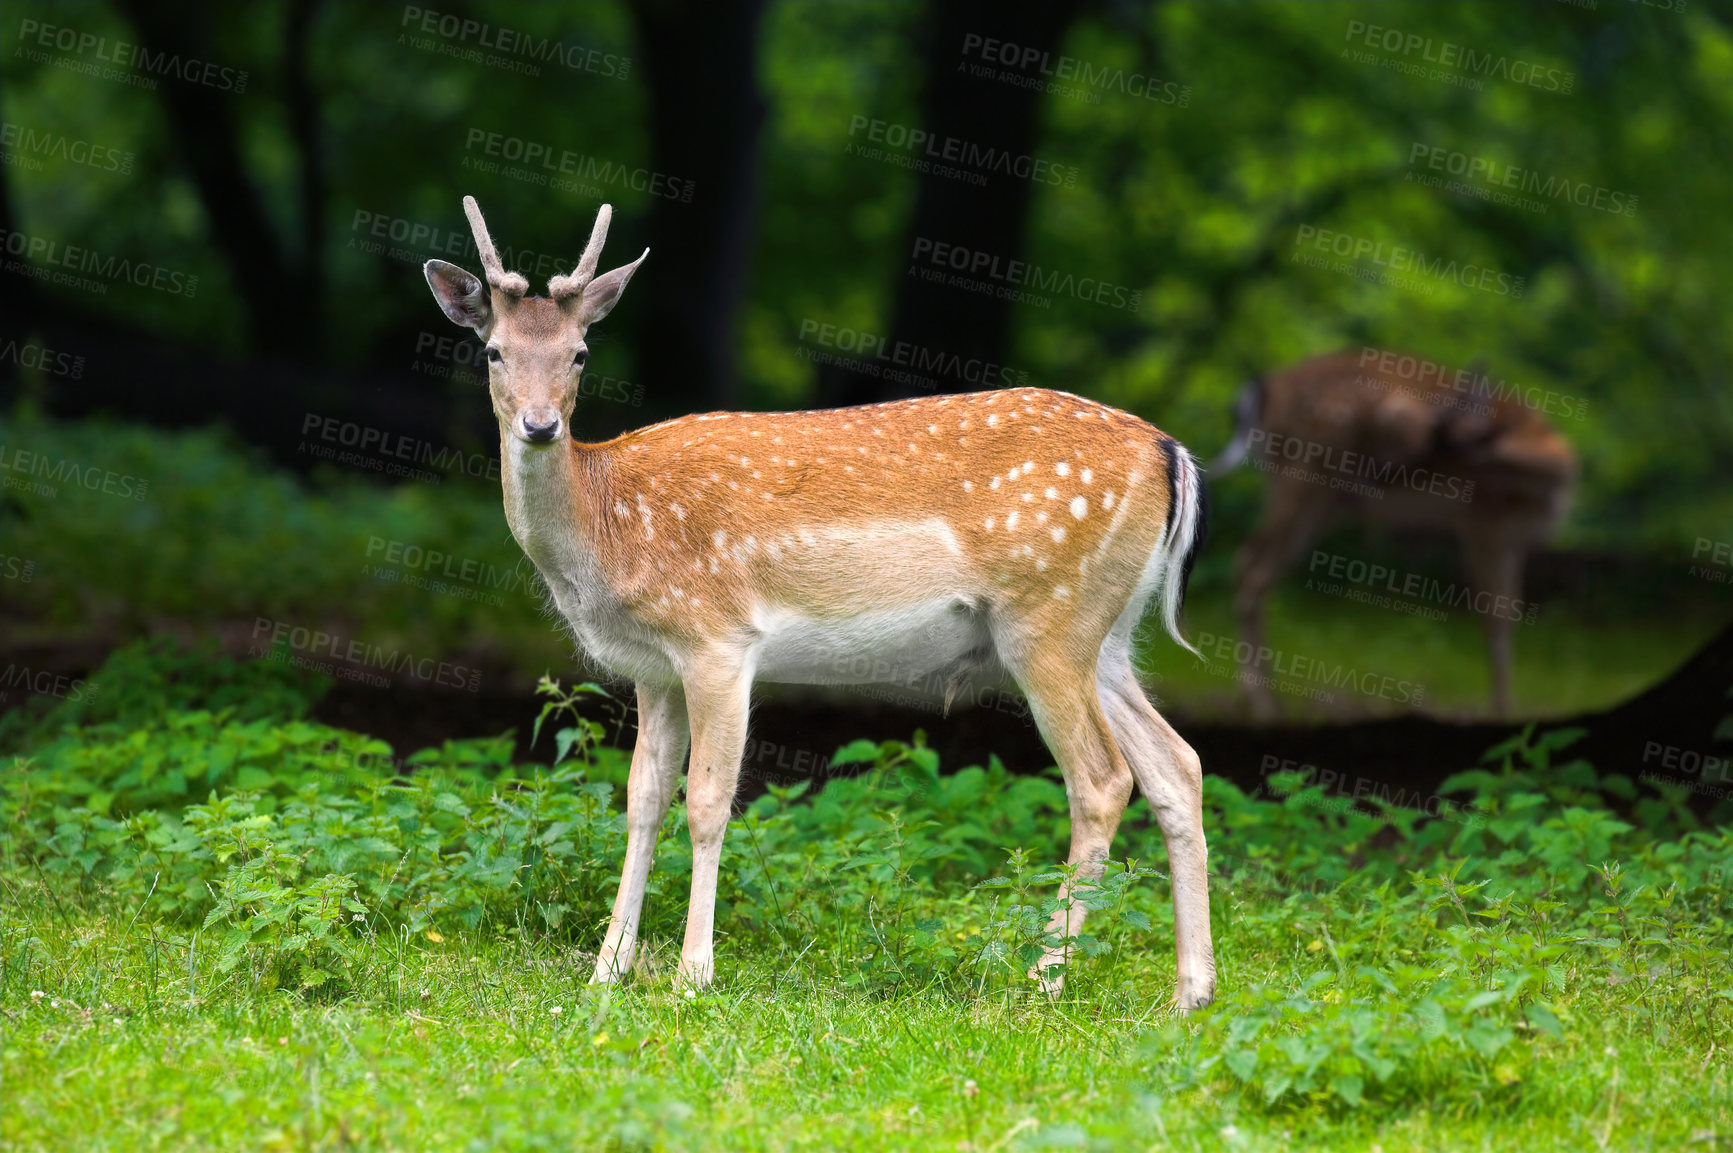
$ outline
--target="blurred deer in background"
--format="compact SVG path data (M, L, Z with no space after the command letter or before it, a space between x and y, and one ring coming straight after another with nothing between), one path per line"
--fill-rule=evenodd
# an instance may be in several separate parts
M608 313L643 259L596 276L611 210L603 205L577 269L550 281L548 297L529 296L526 278L504 269L473 198L464 198L486 279L436 259L424 271L444 314L486 341L490 390L500 432L504 507L511 531L547 583L558 611L594 660L636 683L640 725L627 785L627 842L622 879L593 980L616 981L632 966L655 839L691 750L685 788L694 864L679 981L699 988L712 981L714 903L722 846L743 756L753 682L856 684L886 667L899 679L935 675L954 684L1012 682L1023 694L1065 777L1077 884L1097 883L1135 781L1148 801L1169 849L1180 1009L1206 1005L1215 993L1198 757L1148 702L1132 670L1132 633L1151 603L1175 639L1185 583L1204 532L1206 495L1195 460L1175 440L1134 416L1064 392L1022 388L823 411L685 416L591 445L569 435L590 326ZM1053 992L1086 912L1067 881L1035 974Z
M1345 517L1400 527L1452 531L1460 541L1468 578L1483 604L1506 607L1520 600L1525 557L1555 529L1566 513L1578 468L1574 450L1545 418L1474 369L1454 371L1420 358L1370 348L1322 356L1246 385L1237 400L1235 436L1210 469L1218 475L1246 461L1269 477L1262 521L1235 558L1235 603L1242 641L1249 643L1256 664L1265 654L1262 605L1281 573L1334 523ZM1490 656L1493 707L1500 716L1509 712L1512 625L1521 612L1481 610ZM1278 710L1264 677L1250 677L1246 684L1255 716L1271 720Z

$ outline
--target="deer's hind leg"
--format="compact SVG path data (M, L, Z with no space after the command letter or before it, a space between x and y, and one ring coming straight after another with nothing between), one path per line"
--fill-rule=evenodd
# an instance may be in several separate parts
M1182 1011L1203 1007L1214 999L1216 978L1210 923L1206 844L1202 818L1202 768L1197 754L1171 727L1148 700L1137 681L1125 645L1111 641L1102 654L1099 676L1101 702L1118 748L1128 762L1162 832L1167 849L1174 911L1177 981L1175 1004Z
M1274 693L1264 684L1256 655L1264 649L1264 605L1268 596L1290 564L1328 528L1337 510L1332 495L1300 479L1278 478L1271 481L1261 522L1234 558L1234 603L1242 641L1247 642L1253 655L1253 667L1246 669L1243 684L1255 718L1274 721L1278 714Z
M1522 594L1522 576L1526 558L1527 542L1520 530L1510 525L1493 522L1465 524L1460 535L1471 586L1487 597L1487 610L1481 613L1489 657L1492 705L1496 716L1510 716L1513 621L1521 615L1517 608Z
M1115 743L1096 690L1094 661L1078 659L1061 641L1039 641L1005 663L1029 702L1033 716L1064 777L1072 826L1069 863L1076 868L1074 879L1060 886L1061 905L1046 927L1052 943L1044 950L1034 972L1049 995L1056 995L1063 986L1063 971L1051 971L1067 963L1072 947L1066 941L1080 935L1088 911L1076 900L1078 890L1101 880L1113 837L1132 792L1133 773Z

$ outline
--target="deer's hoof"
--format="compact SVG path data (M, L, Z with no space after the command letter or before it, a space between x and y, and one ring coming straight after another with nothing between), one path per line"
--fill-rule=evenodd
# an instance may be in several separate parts
M1183 1015L1206 1007L1214 1001L1214 986L1200 983L1193 985L1182 983L1175 995L1174 1008L1178 1014Z

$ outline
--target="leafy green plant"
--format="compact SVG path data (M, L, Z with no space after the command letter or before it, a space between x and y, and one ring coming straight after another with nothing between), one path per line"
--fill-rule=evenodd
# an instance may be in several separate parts
M1733 926L1733 840L1725 830L1647 826L1608 806L1628 798L1583 762L1553 763L1572 736L1524 733L1451 786L1467 799L1448 819L1335 805L1301 778L1272 777L1270 798L1207 779L1205 804L1221 955L1265 957L1255 973L1231 969L1216 1005L1148 1036L1139 1051L1162 1085L1233 1095L1269 1112L1379 1109L1407 1099L1512 1102L1586 1012L1649 1012L1661 988L1704 1008L1690 1028L1719 1044ZM510 737L451 742L401 758L385 742L297 718L245 717L243 702L216 704L255 673L241 668L180 672L180 654L141 650L107 673L119 686L113 713L54 717L0 778L0 880L12 894L39 894L59 911L115 909L186 950L190 987L202 948L213 987L278 988L308 999L377 997L386 959L455 940L507 941L564 956L600 941L625 845L618 789L626 764L593 714L601 690L544 680L545 706L533 735L552 729L552 765L516 764ZM946 773L920 733L910 742L854 742L837 750L822 781L770 787L731 822L718 910L727 948L848 994L1023 1011L1047 1001L1027 975L1047 948L1066 948L1066 1006L1142 1001L1169 985L1170 906L1158 835L1139 806L1128 815L1119 841L1136 859L1112 860L1094 885L1059 860L1065 835L1065 792L1050 776L1012 777L998 761ZM641 932L652 959L679 936L690 853L678 805L661 840ZM1049 928L1066 898L1091 912L1083 930L1063 939ZM151 691L126 686L159 666L170 683Z

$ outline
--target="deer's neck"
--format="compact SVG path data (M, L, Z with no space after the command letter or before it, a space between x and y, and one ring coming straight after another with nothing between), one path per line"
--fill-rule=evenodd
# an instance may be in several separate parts
M607 459L601 454L563 438L548 447L530 446L502 429L501 472L505 511L513 535L549 584L564 609L566 592L579 595L595 574L596 522L593 505L606 489Z

